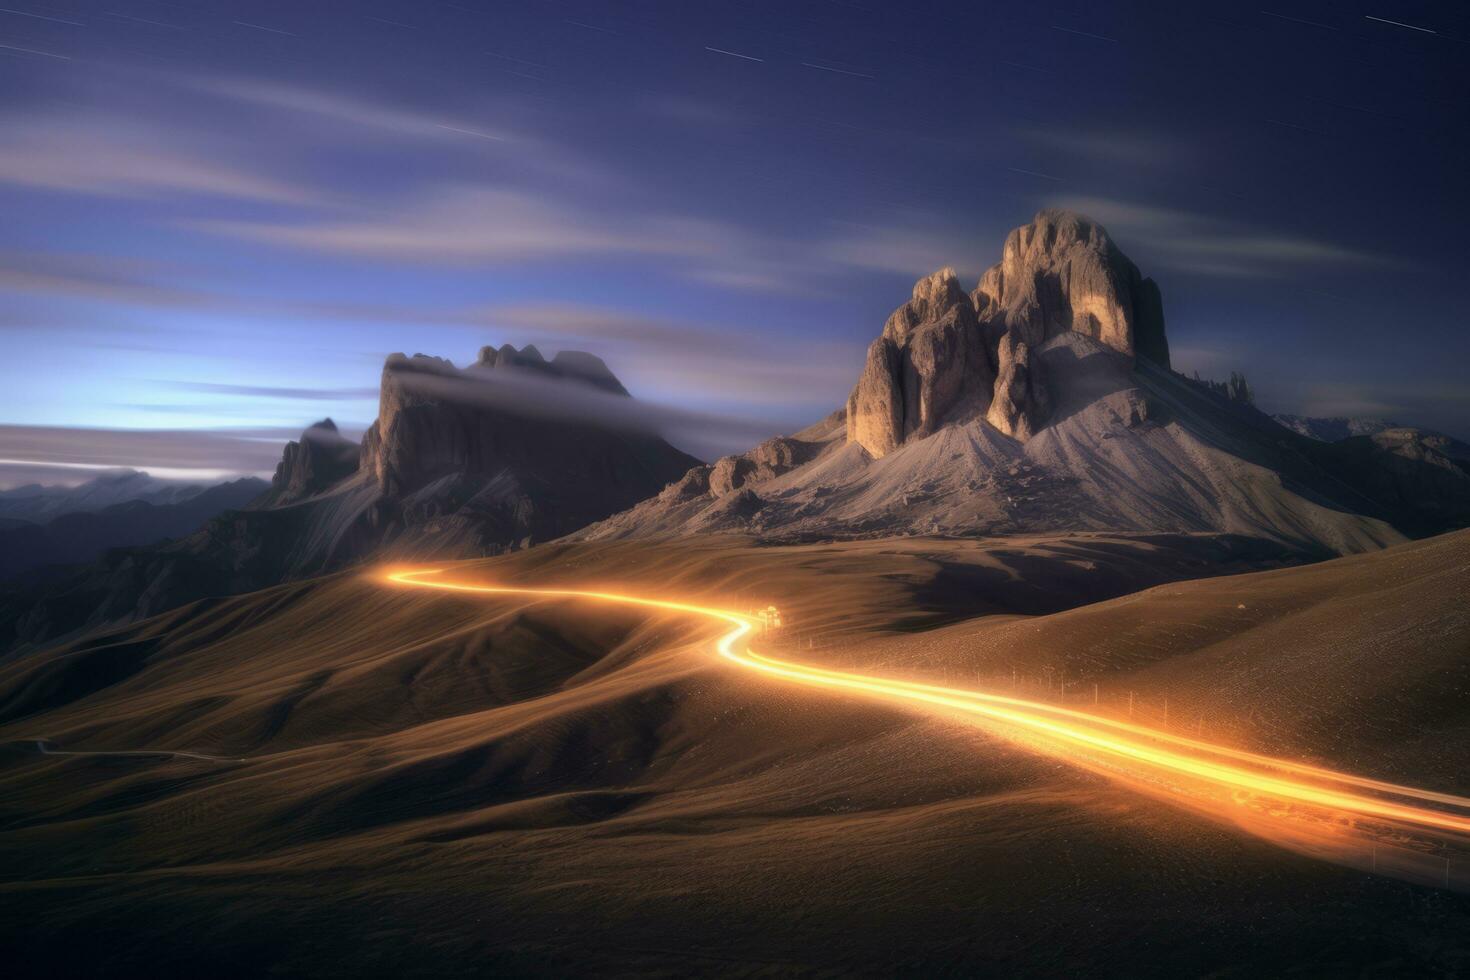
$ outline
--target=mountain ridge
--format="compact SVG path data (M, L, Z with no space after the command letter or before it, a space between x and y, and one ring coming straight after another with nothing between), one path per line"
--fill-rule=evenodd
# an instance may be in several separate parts
M159 479L142 470L125 468L101 474L75 486L28 484L0 491L0 517L19 519L32 523L42 523L65 514L98 511L116 504L139 500L158 505L180 503L226 481L204 482Z
M221 512L239 509L258 499L267 485L257 478L249 477L218 484L177 502L155 503L140 499L125 501L96 510L68 512L43 523L0 529L0 581L45 565L63 565L86 561L111 548L145 545L189 534Z

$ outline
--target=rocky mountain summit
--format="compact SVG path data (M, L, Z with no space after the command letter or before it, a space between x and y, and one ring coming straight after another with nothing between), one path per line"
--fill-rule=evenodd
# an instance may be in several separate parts
M695 461L657 438L610 429L604 422L580 415L575 398L590 389L593 404L631 399L624 387L600 359L584 352L561 352L549 362L530 344L520 351L508 346L482 349L477 361L463 370L438 357L391 355L383 369L378 418L367 430L361 448L361 469L389 496L413 495L449 475L460 481L507 477L556 485L554 492L565 501L575 494L561 482L594 479L597 486L583 488L602 500L630 504L651 494L675 476L678 468ZM563 513L537 535L574 529L575 514Z
M1130 358L1143 357L1162 367L1170 366L1160 292L1113 243L1103 228L1085 217L1064 211L1046 210L1007 237L1001 262L989 268L973 291L965 293L952 267L941 270L917 282L910 301L891 314L880 337L870 346L864 371L847 402L847 436L878 459L910 439L929 436L942 424L967 414L983 416L996 430L1025 442L1037 433L1049 419L1054 401L1041 360L1032 353L1052 339L1069 332L1088 337Z
M535 345L529 344L518 351L513 345L506 344L498 348L487 346L481 349L472 371L519 371L554 379L581 382L610 393L625 396L629 394L627 390L599 357L587 352L570 350L559 352L548 362Z
M272 479L270 489L255 506L271 506L289 503L318 494L357 471L359 446L342 435L330 417L308 426L298 441L288 442Z
M547 361L534 347L484 347L475 362L462 369L442 358L393 354L384 363L378 417L358 444L344 438L330 418L315 424L286 446L270 487L247 507L215 518L185 538L154 547L120 549L60 580L0 599L0 644L36 642L86 626L146 616L201 597L249 591L371 560L476 557L504 552L562 536L656 494L699 462L649 432L620 425L614 407L632 402L626 389L601 360L590 354L568 350Z
M949 267L921 278L869 348L864 368L843 410L800 432L691 471L657 497L578 533L590 539L730 531L777 539L925 534L964 536L1094 531L1232 533L1279 542L1306 556L1361 551L1470 522L1470 475L1449 447L1418 436L1328 445L1285 428L1256 409L1243 376L1217 383L1172 372L1161 293L1094 220L1065 211L1045 211L1007 236L1001 258L968 294Z

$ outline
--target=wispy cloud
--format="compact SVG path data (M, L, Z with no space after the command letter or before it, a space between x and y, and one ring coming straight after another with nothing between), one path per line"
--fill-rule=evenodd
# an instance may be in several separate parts
M331 91L243 77L193 78L184 81L197 90L249 105L294 112L346 126L379 131L388 135L416 137L444 141L467 135L498 141L517 140L519 135L492 123L450 115L422 112Z
M378 387L332 388L289 387L171 380L159 380L154 383L175 389L224 396L310 401L342 401L377 397L379 393Z
M665 394L748 403L782 402L797 405L837 405L860 369L863 351L861 344L813 339L741 325L708 323L650 316L634 312L572 304L491 305L463 310L459 314L467 323L544 342L585 345L614 363L634 391L655 389Z
M478 333L484 342L529 341L563 347L583 346L617 364L637 389L740 401L783 401L809 405L840 400L861 365L862 344L808 338L745 323L709 322L650 314L640 311L571 303L469 303L451 307L419 306L355 301L262 299L218 290L175 288L153 281L168 270L121 256L41 254L28 256L0 255L0 292L26 292L70 300L101 301L147 309L190 310L216 315L247 315L255 319L309 320L460 328ZM169 383L180 389L228 395L324 400L370 397L374 390L363 388L317 389L182 381Z
M1139 244L1150 251L1152 260L1182 271L1211 276L1249 278L1279 278L1314 269L1363 269L1393 265L1392 258L1323 240L1308 238L1197 212L1145 205L1111 198L1068 196L1050 200L1051 206L1068 208L1088 215L1105 225L1114 239L1125 243L1125 250Z
M707 458L738 448L747 448L771 435L770 420L699 411L613 394L582 383L547 378L531 371L465 372L441 369L420 370L412 362L402 363L394 372L404 387L433 398L501 410L522 417L584 423L591 418L607 429L660 436L696 455Z
M978 279L980 272L1000 256L988 254L994 249L993 241L981 246L985 239L983 232L960 232L931 225L901 224L877 226L852 224L842 226L816 247L818 255L838 267L918 277L947 266L956 268L964 279Z
M1021 138L1066 157L1080 157L1092 162L1129 167L1159 167L1179 162L1189 153L1179 139L1143 131L1107 131L1076 129L1054 129L1038 127L1022 130Z
M252 243L274 251L430 267L518 266L588 257L662 261L655 274L733 291L818 297L832 295L845 277L877 270L915 276L956 261L961 242L919 226L881 227L826 235L763 228L720 212L717 202L677 199L666 189L546 134L553 126L520 104L494 100L478 112L451 105L435 109L260 79L148 76L136 83L186 90L195 114L245 113L263 117L242 128L188 126L157 114L145 98L112 117L72 105L45 115L19 113L7 118L0 140L0 183L78 194L158 201L159 209L142 220L152 225ZM84 269L46 272L74 276L73 294L143 302L149 291L160 306L204 300L158 284L82 281ZM415 166L387 169L370 181L337 182L324 164L340 156L344 146L416 161ZM10 270L4 288L31 291L68 285L35 270ZM292 137L263 146L244 135L267 125ZM200 196L221 205L201 208Z
M1408 418L1431 412L1444 412L1447 407L1462 414L1470 407L1470 391L1463 387L1446 384L1411 385L1368 382L1342 382L1310 385L1303 398L1300 414L1312 416L1358 416Z
M77 467L96 469L128 467L160 473L269 474L279 459L283 442L300 437L300 429L255 427L234 429L121 429L56 426L0 425L0 462L11 467L28 466L56 468Z
M315 204L321 202L320 192L228 162L228 154L216 154L190 145L189 139L156 126L148 134L101 116L79 113L43 120L29 118L8 120L0 137L0 182L31 188L112 197L174 200L181 194L276 204Z
M434 263L523 262L573 255L598 254L658 255L692 259L708 254L709 246L691 222L653 216L638 222L565 205L544 196L510 188L481 185L442 186L394 204L363 210L352 218L281 222L209 221L193 224L204 230L266 244L333 254Z
M0 292L23 293L160 308L185 308L196 309L219 306L223 298L204 290L170 285L157 280L173 274L177 277L178 269L128 257L80 253L0 252Z

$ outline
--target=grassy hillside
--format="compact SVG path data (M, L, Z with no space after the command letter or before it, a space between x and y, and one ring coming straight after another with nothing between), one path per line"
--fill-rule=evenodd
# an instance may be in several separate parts
M1317 862L961 724L769 682L711 657L715 627L684 618L587 603L460 597L388 588L372 575L338 575L230 599L200 602L98 639L0 665L0 919L17 961L73 973L130 968L271 971L529 974L561 971L974 973L988 969L1159 975L1361 971L1455 973L1469 958L1470 898ZM455 576L675 595L740 608L779 603L791 628L773 650L833 664L1031 687L1066 680L1069 703L1135 695L1137 711L1203 715L1212 736L1463 794L1470 701L1464 697L1470 533L1318 565L1190 582L1190 572L1262 560L1243 539L1099 536L972 543L914 539L776 548L730 538L553 546L454 567ZM211 756L41 754L47 751L179 751Z

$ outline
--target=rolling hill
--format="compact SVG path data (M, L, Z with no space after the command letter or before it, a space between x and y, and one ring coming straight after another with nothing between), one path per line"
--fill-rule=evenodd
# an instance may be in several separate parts
M960 723L753 678L711 655L712 628L695 619L585 603L443 595L387 588L376 575L344 573L239 597L203 601L71 647L17 659L0 670L3 884L7 948L76 973L99 961L99 939L112 966L264 972L512 973L623 970L687 973L1063 970L1080 961L1105 974L1286 973L1301 969L1451 972L1464 960L1470 898L1310 859ZM791 630L771 648L841 667L1030 685L1064 669L1075 703L1092 693L1119 712L1129 691L1156 725L1166 698L1178 726L1251 746L1464 794L1469 720L1464 697L1470 536L1460 533L1315 565L1142 588L1167 560L1223 567L1213 539L1037 538L988 543L919 539L773 547L726 534L666 543L628 541L542 547L452 568L460 579L609 586L744 607L779 601ZM976 619L973 601L983 582L992 606ZM1104 581L1120 597L1089 604Z

